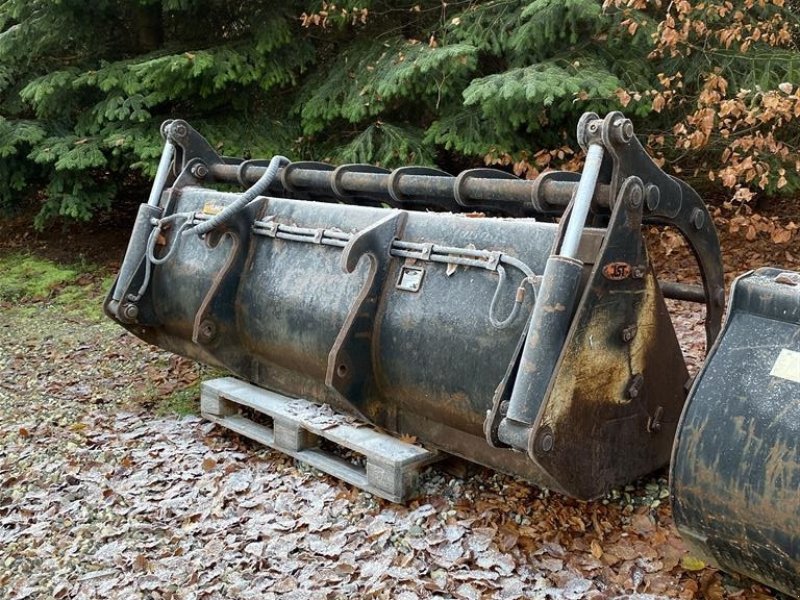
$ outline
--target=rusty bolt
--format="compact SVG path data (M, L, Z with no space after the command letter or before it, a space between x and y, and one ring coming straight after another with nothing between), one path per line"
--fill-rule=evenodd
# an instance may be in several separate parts
M628 398L635 399L639 397L641 393L643 387L644 381L644 376L640 373L636 373L638 374L633 375L626 390Z
M658 406L653 416L648 418L647 429L648 433L657 433L661 431L662 427L662 419L664 410L662 406Z
M202 343L207 343L214 339L217 333L217 328L215 322L209 319L205 319L207 320L202 321L199 327L198 334L199 332L199 341Z
M691 221L694 226L698 230L702 228L705 220L704 215L702 210L696 207L692 212L691 217Z
M202 163L198 163L193 166L191 172L194 177L198 179L203 179L207 176L209 171L207 166Z
M622 332L622 338L623 342L628 343L632 341L636 335L638 329L636 325L631 325L624 328Z

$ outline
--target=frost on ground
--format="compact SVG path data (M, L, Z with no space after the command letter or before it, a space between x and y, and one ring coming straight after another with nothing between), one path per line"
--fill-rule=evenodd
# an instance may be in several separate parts
M65 312L64 308L47 302L0 304L0 598L41 598L421 598L658 599L773 598L761 586L722 575L687 554L672 525L665 480L657 477L619 491L603 501L582 503L539 490L512 478L481 469L462 470L460 478L434 467L423 475L423 495L404 507L381 501L190 415L180 416L152 403L202 375L201 368L144 345L109 322ZM680 313L690 330L683 342L698 345L698 315Z

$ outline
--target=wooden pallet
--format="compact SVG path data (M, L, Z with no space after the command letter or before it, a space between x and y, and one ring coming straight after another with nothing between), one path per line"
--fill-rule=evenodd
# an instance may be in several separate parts
M203 417L235 432L285 453L324 472L385 499L400 503L411 497L416 489L420 468L444 457L440 453L407 443L333 411L330 407L284 396L229 377L203 382L201 393L201 412ZM321 439L359 455L359 460L353 462L320 445ZM258 413L258 422L242 414L242 406Z

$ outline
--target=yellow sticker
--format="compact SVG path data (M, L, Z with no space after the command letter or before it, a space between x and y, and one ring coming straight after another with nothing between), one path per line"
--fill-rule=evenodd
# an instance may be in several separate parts
M800 352L787 349L782 349L771 370L770 375L798 383L800 383Z
M223 210L222 206L210 203L205 203L201 212L206 215L215 215L219 213Z

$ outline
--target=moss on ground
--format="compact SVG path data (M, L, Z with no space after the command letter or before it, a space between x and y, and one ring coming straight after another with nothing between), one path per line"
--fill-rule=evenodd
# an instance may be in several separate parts
M78 270L53 263L47 260L30 255L18 254L0 256L0 300L12 302L46 300L50 298L60 290L76 281L80 274Z
M0 323L15 323L15 330L24 331L27 341L36 341L45 337L80 339L82 344L94 345L107 338L107 331L122 332L103 312L102 307L105 296L113 283L114 275L105 268L82 261L64 265L42 257L26 253L0 253ZM218 369L188 362L180 369L195 371L197 379L191 383L180 373L172 373L171 355L165 352L151 354L147 365L136 367L145 373L145 382L138 381L127 390L117 389L118 400L145 406L159 416L175 415L182 416L199 414L200 380L222 376L225 372ZM175 390L167 393L159 392L156 386L146 384L148 373L156 377L166 371L182 381Z
M113 280L113 275L103 273L99 268L89 264L64 265L33 255L21 253L0 254L0 302L14 303L21 307L36 304L47 303L63 308L71 318L81 318L94 322L103 318L102 305L103 297Z

